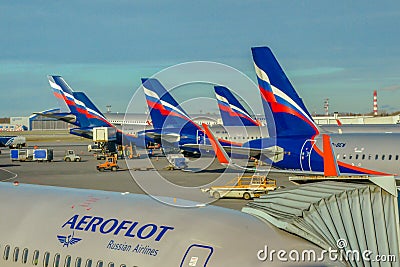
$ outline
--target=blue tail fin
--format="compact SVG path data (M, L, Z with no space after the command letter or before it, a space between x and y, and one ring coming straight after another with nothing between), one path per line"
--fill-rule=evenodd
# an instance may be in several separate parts
M150 114L154 128L158 129L162 129L173 128L179 129L194 130L201 129L198 125L193 122L189 116L158 80L153 78L143 79L142 80L143 87Z
M307 110L302 100L298 95L271 51L269 47L253 47L252 51L255 69L267 121L267 125L271 125L270 120L274 119L276 136L301 136L310 137L320 133L310 114ZM268 111L271 110L272 114Z
M214 86L214 88L221 116L224 126L260 126L259 121L255 120L251 117L247 111L243 106L228 88L221 86Z
M73 92L73 96L78 100L84 103L89 112L90 111L92 110L93 112L98 114L104 118L106 117L102 114L102 113L94 104L84 92Z
M76 116L77 120L77 125L81 128L106 127L112 127L112 124L107 121L103 114L101 114L91 101L88 98L84 93L74 92L61 76L48 76L49 83L53 90L55 96L59 99L63 100L66 105L69 109L71 113ZM89 107L90 105L95 108L88 108L85 103L88 99Z

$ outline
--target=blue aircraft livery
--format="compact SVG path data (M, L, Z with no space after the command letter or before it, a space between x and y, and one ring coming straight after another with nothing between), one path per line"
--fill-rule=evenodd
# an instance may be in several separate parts
M297 93L272 52L269 47L253 47L252 50L254 65L265 114L267 121L274 121L275 125L275 130L274 134L270 134L271 138L265 139L252 140L243 146L254 148L262 148L267 146L264 144L270 142L272 145L276 140L276 146L281 148L287 153L278 161L272 162L273 166L282 169L297 170L315 172L324 172L324 155L322 147L317 146L323 143L319 128L315 123L300 97ZM365 168L341 161L337 161L341 174L348 174L390 175L390 173ZM344 135L338 135L330 134L331 141L336 148L342 148L346 146L346 143L342 142ZM273 113L268 113L270 109ZM272 125L267 122L267 126Z
M94 127L107 127L115 129L116 133L116 143L120 145L127 144L135 145L139 147L146 147L147 142L154 142L154 140L146 136L144 131L140 131L137 136L122 132L121 130L116 128L112 123L110 123L100 111L86 95L84 92L74 92L72 89L61 76L48 76L48 80L55 96L60 102L65 104L60 104L63 109L69 110L69 113L65 113L65 115L71 114L76 117L76 121L72 122L74 125L80 127L70 129L70 133L75 135L82 136L86 138L92 139L92 131Z
M224 126L261 126L260 122L252 118L249 113L238 100L229 89L223 86L214 86L214 88L221 116Z
M179 135L179 141L176 142L181 149L187 152L199 152L198 148L183 147L184 144L196 144L200 143L204 144L201 140L204 135L203 129L194 122L162 84L157 79L151 78L146 79L142 79L143 88L153 124L154 127L153 132L164 136L169 136ZM219 139L222 145L229 146L236 146L240 147L242 144L238 142L234 142L224 139ZM204 143L209 144L207 138Z
M267 121L273 120L275 123L275 129L277 137L292 136L307 136L311 137L319 134L319 130L305 106L302 100L298 95L287 77L276 59L269 48L265 47L257 47L252 49L255 70L257 75L257 79L266 117L271 109L273 118L267 118Z
M63 224L61 228L68 228L75 231L80 231L98 233L104 235L123 236L129 238L136 238L142 240L153 240L157 242L161 241L169 232L174 230L174 227L165 225L159 225L152 223L143 224L138 221L130 220L121 220L114 218L105 218L97 216L87 215L81 216L77 214L74 215ZM60 237L59 239L61 243Z
M61 235L57 235L57 237L61 244L63 244L63 247L69 247L69 245L73 245L77 243L83 239L76 237L74 237L74 230L71 235L65 236Z

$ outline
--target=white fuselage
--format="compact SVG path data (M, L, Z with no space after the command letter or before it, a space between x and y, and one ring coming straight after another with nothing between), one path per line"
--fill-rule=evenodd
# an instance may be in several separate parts
M236 211L212 206L192 208L182 208L169 206L158 202L148 196L90 190L61 188L45 186L21 184L17 186L7 183L0 183L0 190L0 235L0 266L76 266L76 261L81 261L81 266L208 266L281 266L281 262L263 262L257 259L257 252L267 246L271 249L299 250L312 249L319 251L317 247L302 239L281 231L253 216ZM177 204L188 204L181 200L177 200Z

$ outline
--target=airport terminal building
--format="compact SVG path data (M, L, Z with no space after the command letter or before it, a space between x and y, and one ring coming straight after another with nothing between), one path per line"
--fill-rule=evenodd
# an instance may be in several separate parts
M26 117L10 117L9 123L0 123L0 131L17 131L54 130L68 130L75 127L73 125L56 119L43 116L37 114L33 114ZM367 124L396 124L400 123L400 115L384 116L361 115L355 116L339 116L335 114L330 116L314 116L313 119L319 125L337 124L338 120L343 124L352 124L356 125ZM104 113L105 117L113 124L117 126L126 125L151 125L151 119L148 114L139 114L109 113ZM190 114L190 115L196 123L200 124L204 123L208 125L222 125L222 120L219 114L212 113L208 114ZM48 109L39 113L57 113L61 111L58 109ZM257 118L262 124L266 125L265 117L257 114Z

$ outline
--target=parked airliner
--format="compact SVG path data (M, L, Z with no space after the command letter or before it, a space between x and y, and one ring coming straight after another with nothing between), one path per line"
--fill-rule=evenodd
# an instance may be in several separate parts
M254 64L265 114L267 119L267 126L270 137L250 141L242 145L245 154L248 150L255 151L268 148L283 151L279 157L263 156L261 151L260 157L277 168L288 170L323 173L324 169L324 162L322 144L322 131L316 124L279 64L269 47L253 47L252 51ZM400 170L400 134L396 133L327 133L331 141L339 169L341 174L390 175L398 175Z
M205 136L202 128L196 123L192 119L159 81L153 78L149 79L142 79L143 87L154 128L154 133L153 138L159 138L160 142L164 141L164 144L168 143L181 149L186 152L199 153L199 148L212 149L210 144ZM226 147L241 147L245 142L259 138L267 134L267 129L258 125L255 127L245 127L241 126L235 127L227 126L215 125L210 126L213 131L221 143ZM259 122L253 121L257 124Z
M214 206L205 206L193 208L182 208L165 205L146 195L140 195L82 189L76 189L37 185L20 184L16 186L11 183L0 183L0 228L0 266L83 267L145 267L176 266L180 267L245 266L298 266L299 262L308 266L320 266L328 263L328 256L324 261L306 262L298 261L294 262L278 261L276 252L273 260L259 261L260 250L263 258L266 246L268 254L272 250L298 251L301 256L303 251L313 250L321 256L321 249L305 240L275 228L270 224L256 217L241 212ZM175 203L186 205L187 201L177 199ZM329 262L337 266L340 262Z
M123 131L108 121L98 108L93 103L83 92L74 92L72 89L61 76L48 76L48 80L54 95L58 100L63 114L67 115L74 118L72 121L67 121L78 127L70 130L70 133L76 135L91 139L92 137L92 131L94 127L108 127L116 130L116 144L131 144L140 147L146 147L147 143L154 141L143 133L147 126L139 125L143 130L134 135L131 132ZM149 124L147 128L152 127Z

